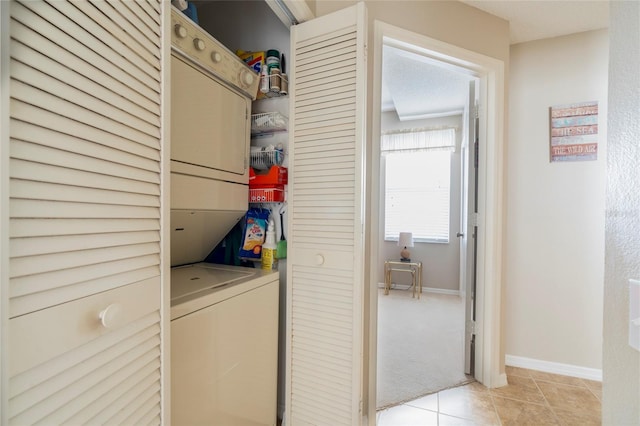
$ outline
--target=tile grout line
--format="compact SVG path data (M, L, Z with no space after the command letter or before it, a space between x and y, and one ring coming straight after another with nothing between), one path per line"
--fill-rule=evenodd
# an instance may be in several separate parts
M516 397L503 395L494 395L492 391L490 395L500 398L506 399L523 403L538 405L546 405L543 403L538 403L536 402L523 399L520 399ZM513 376L532 380L542 395L546 403L546 400L540 389L537 386L537 384L534 378L530 376L528 378L527 376L511 375Z
M547 397L546 396L539 386L537 380L533 377L531 377L538 390L542 396L545 402L545 404L550 411L559 426L563 424L557 414L555 410L548 401Z
M563 424L557 414L555 410L548 401L548 400L544 393L541 389L538 384L538 380L531 375L527 376L517 375L512 374L511 376L513 376L532 380L538 391L542 397L544 402L542 404L530 401L523 400L516 398L505 396L495 395L502 398L511 400L516 401L527 404L541 405L546 407L551 413L559 426ZM556 384L561 384L563 383L549 382L541 379L542 382ZM573 387L578 387L577 385ZM494 396L492 392L492 397Z
M584 379L581 379L585 386L590 392L590 393L594 395L596 399L600 402L600 404L602 403L601 398L601 397L596 394L594 390L586 383Z
M550 420L552 419L560 426L566 425L565 421L562 419L543 391L540 384L550 385L558 387L580 389L588 389L588 394L594 397L596 401L601 402L596 393L597 388L592 389L583 379L577 383L566 383L560 380L549 379L545 377L537 379L531 375L528 376L516 374L511 374L510 376L533 381L535 388L542 398L542 401L534 401L519 399L520 393L516 392L516 397L503 395L496 393L486 387L475 389L467 388L466 391L471 395L489 395L494 415L497 420L496 424L502 426L505 424L499 413L496 402L497 398L514 401L523 404L524 410L527 406L531 407L536 406L541 409L545 408L550 414ZM473 418L463 417L457 415L453 415L441 412L441 406L440 397L444 389L435 393L436 408L435 413L437 417L436 422L437 426L441 424L441 416L450 416L457 419L467 421L474 421ZM434 412L435 410L412 406L410 402L403 404L426 411ZM380 411L380 416L375 420L382 420L384 413ZM465 387L468 383L454 387L457 388ZM530 393L533 392L533 387L530 387ZM552 391L551 396L556 395ZM555 388L549 387L550 391Z
M499 414L495 403L494 396L491 392L489 392L489 396L490 396L493 408L499 423L499 426L502 426L503 424L502 420Z

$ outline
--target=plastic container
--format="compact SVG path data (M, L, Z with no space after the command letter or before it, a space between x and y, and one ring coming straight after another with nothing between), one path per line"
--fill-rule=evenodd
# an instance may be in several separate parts
M268 70L268 74L271 74L271 69L274 68L280 68L280 54L279 50L271 49L266 51L266 60L265 60Z
M268 77L266 68L263 68L261 72L259 91L264 94L265 93L269 92L269 79Z
M249 181L249 187L252 188L279 185L286 185L288 182L288 169L285 167L275 165L270 167L266 173L256 173L254 167L250 168Z
M268 225L265 243L262 246L262 256L261 263L262 269L267 270L277 270L277 261L276 256L277 246L275 240L275 224L273 218L270 218Z

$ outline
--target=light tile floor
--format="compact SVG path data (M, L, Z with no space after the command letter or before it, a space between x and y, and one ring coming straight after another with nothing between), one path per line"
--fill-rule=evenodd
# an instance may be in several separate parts
M489 389L476 382L442 391L393 407L377 412L377 426L483 425L554 425L581 426L601 424L601 406L602 388L600 382L512 367L506 367L508 385L501 388Z

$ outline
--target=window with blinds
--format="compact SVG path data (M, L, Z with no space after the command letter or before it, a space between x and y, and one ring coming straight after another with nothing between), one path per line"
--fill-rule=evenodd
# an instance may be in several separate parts
M415 241L424 242L449 243L451 188L451 154L455 149L455 129L434 130L406 131L383 135L381 140L383 168L385 172L385 240L397 240L399 232L412 232Z

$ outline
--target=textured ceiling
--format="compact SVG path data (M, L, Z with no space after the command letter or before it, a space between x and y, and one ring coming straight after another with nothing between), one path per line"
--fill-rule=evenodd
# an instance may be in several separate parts
M609 14L609 1L597 0L580 1L580 0L571 1L543 0L530 1L524 0L506 0L502 1L482 0L460 0L464 3L509 21L511 44L599 29L608 28Z
M382 111L396 110L400 117L427 115L438 115L443 112L463 109L468 95L468 77L433 65L420 56L386 46L385 45L383 59ZM607 28L609 19L609 2L601 0L558 0L506 0L502 1L482 0L461 0L462 2L509 21L511 44L553 37L586 31Z
M463 110L468 97L468 91L470 76L450 70L446 70L436 65L432 61L417 54L408 52L397 48L384 45L383 50L383 82L382 87L383 111L396 110L398 115L401 120L424 118L423 115L435 116L452 114Z

